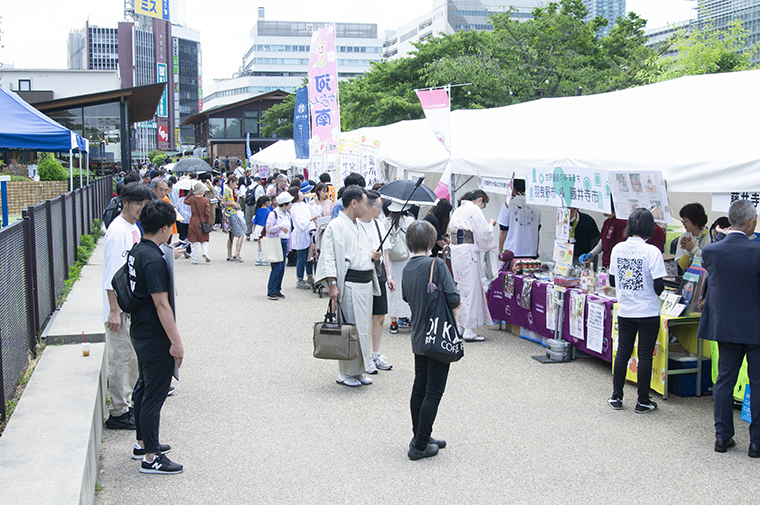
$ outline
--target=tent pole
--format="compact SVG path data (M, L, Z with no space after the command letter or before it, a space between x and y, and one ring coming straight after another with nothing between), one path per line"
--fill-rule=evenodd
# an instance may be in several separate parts
M83 186L82 166L82 152L80 148L79 155L79 170L80 188L84 187Z
M89 150L86 155L86 161L85 166L87 170L86 181L88 186L89 184Z
M69 154L69 158L70 178L70 182L69 191L73 191L73 151L74 150L70 149Z

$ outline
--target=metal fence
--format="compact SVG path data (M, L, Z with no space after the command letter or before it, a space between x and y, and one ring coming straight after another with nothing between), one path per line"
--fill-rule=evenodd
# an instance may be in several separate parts
M26 365L30 354L36 356L37 336L44 327L57 305L57 298L62 292L69 268L76 262L77 247L81 236L90 233L92 218L99 218L112 197L112 178L108 176L96 180L84 187L31 207L22 211L22 220L0 230L0 379L0 396L3 400L0 406L0 418L5 419L5 403L12 395L18 382L20 373Z

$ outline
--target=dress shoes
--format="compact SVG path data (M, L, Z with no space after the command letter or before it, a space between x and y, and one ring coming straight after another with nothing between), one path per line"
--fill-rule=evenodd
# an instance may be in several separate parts
M716 439L714 448L715 452L722 453L727 452L727 449L735 446L735 440L732 438L728 440L717 438Z
M760 456L760 444L750 444L748 454L749 457L754 458L759 458Z

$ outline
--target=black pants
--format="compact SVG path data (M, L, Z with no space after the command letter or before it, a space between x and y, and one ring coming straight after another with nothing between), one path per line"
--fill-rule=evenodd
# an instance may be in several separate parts
M189 227L189 223L176 222L179 236L179 240L182 241L186 240L188 233Z
M638 401L643 404L650 404L649 400L653 355L654 349L659 331L660 316L642 318L630 318L618 317L619 337L617 354L615 360L613 378L613 398L623 399L623 388L627 372L628 363L631 357L637 334L639 338L638 347L638 371L637 375L638 391Z
M718 377L713 390L715 427L716 437L728 441L734 434L733 392L743 360L746 354L750 387L750 406L752 421L749 428L750 434L750 444L760 444L760 395L754 392L760 392L760 346L719 342Z
M423 355L415 354L415 378L410 403L412 421L414 437L413 443L416 448L424 450L427 445L437 413L438 407L445 388L450 365L442 363Z
M136 430L136 440L143 440L146 453L159 453L159 435L160 413L170 387L174 365L174 360L168 353L154 356L152 360L146 362L140 359L140 352L138 355L139 377L133 395Z

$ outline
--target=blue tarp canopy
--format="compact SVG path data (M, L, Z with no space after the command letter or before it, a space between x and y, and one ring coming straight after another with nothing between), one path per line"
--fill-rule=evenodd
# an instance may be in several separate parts
M30 105L15 93L0 86L0 150L32 150L46 152L88 151L88 144L85 139L46 116Z

